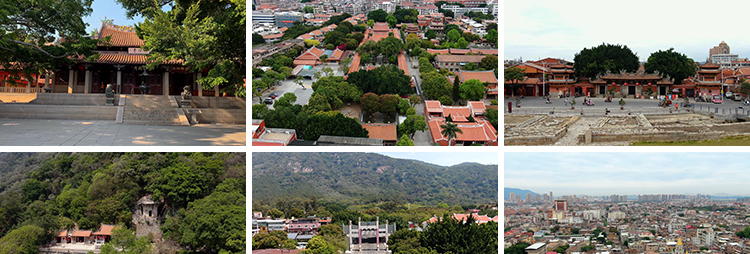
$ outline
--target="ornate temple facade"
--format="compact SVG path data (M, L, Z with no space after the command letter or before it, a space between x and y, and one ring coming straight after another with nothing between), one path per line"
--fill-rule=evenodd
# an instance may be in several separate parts
M388 254L393 253L388 248L387 242L390 235L396 231L396 227L395 224L388 224L388 220L385 224L379 224L379 218L376 217L376 222L362 222L360 217L357 225L353 225L351 220L349 226L343 225L343 231L347 238L348 248L345 253L376 254Z

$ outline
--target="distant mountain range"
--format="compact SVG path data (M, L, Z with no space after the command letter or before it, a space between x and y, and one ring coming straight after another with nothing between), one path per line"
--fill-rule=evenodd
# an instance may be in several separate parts
M529 190L526 190L514 188L504 188L504 199L506 199L506 200L510 198L510 194L511 192L515 193L516 196L521 196L521 199L526 199L526 194L528 193L532 193L532 195L536 196L537 194Z
M376 202L399 196L408 202L436 204L440 202L452 205L490 203L498 202L498 165L486 165L475 163L463 163L447 167L414 160L398 159L379 154L368 153L266 153L252 153L252 198L257 199L274 199L284 197L294 197L309 198L313 195L332 201L347 201Z

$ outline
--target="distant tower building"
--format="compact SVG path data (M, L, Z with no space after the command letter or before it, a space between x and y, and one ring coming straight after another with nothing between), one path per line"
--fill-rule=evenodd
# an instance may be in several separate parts
M533 195L531 193L527 193L526 196L526 202L528 203L532 203L533 199Z
M568 204L567 200L561 199L554 201L554 209L557 211L567 211L568 209Z
M517 201L517 206L522 207L523 207L524 203L524 201L520 199Z
M683 244L681 238L682 237L679 237L676 246L674 250L674 254L682 254L686 252L683 249Z
M514 201L515 200L515 196L516 196L514 192L510 192L509 195L509 199L510 201Z
M149 233L156 237L161 237L162 233L160 229L161 224L159 210L161 204L160 200L154 200L152 195L146 195L138 200L135 207L133 215L133 223L136 229L136 236L140 237L145 236Z
M551 190L550 192L549 196L550 194L550 199L553 200L554 198L553 193Z
M730 48L727 43L726 44L723 40L719 45L714 47L710 49L709 55L709 59L711 59L711 56L717 54L730 54Z

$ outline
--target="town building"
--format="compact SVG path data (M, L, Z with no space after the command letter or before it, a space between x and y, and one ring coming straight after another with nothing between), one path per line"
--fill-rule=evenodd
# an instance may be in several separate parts
M296 130L292 129L274 128L266 128L265 121L262 119L252 119L251 132L253 137L252 142L252 146L287 146L293 141L297 139Z
M525 249L526 253L529 254L546 254L547 252L547 244L543 242L538 242L540 243L535 243Z
M441 8L445 10L450 10L454 13L455 17L464 16L465 13L472 12L480 12L484 14L488 14L490 11L490 9L486 7L479 8L475 7L461 7L457 5L445 5Z
M727 43L726 44L723 40L719 45L714 47L709 50L709 60L713 55L718 54L730 54L730 48Z
M484 112L486 108L483 101L469 101L467 106L444 106L438 101L428 100L424 102L425 104L425 112L433 142L444 146L448 146L449 139L441 133L442 129L440 126L445 124L449 116L453 124L456 124L463 133L456 133L456 137L452 141L451 145L462 145L466 146L474 144L479 144L487 146L498 146L498 138L497 131L492 124L483 117Z
M393 253L388 248L387 244L389 236L396 231L396 224L388 224L387 219L385 224L380 224L378 216L375 222L362 222L360 217L358 220L358 224L354 225L350 222L348 226L344 224L343 229L345 236L346 234L348 248L345 253L380 254L388 254Z
M485 56L483 55L446 55L440 54L435 57L437 68L442 69L447 69L450 71L455 72L459 70L468 63L474 63L478 65Z
M374 123L363 123L362 126L364 129L368 130L368 134L369 138L374 139L383 139L383 146L395 146L398 141L399 137L397 135L396 128L396 124Z
M287 233L295 233L301 235L318 235L318 228L322 225L317 218L300 218L298 219L294 219L288 224Z
M272 25L276 26L276 22L274 13L258 11L253 11L252 14L252 19L253 25L254 27L259 25L263 26L264 25Z
M554 201L554 207L556 211L568 211L568 201L564 199L558 199Z
M302 22L304 19L303 14L299 12L277 12L279 13L275 13L275 18L276 26L279 27L292 27L294 24L294 22Z
M151 234L156 237L161 237L162 233L160 227L162 218L159 213L159 210L163 203L159 200L154 200L152 195L147 195L142 197L138 200L134 209L133 218L133 223L136 229L135 235L139 237L145 236Z

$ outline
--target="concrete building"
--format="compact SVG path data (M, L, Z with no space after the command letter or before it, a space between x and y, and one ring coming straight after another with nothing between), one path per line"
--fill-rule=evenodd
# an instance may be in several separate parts
M557 211L567 211L568 209L568 204L567 200L563 199L559 199L554 201L554 209Z
M362 222L360 217L357 225L353 225L351 221L349 225L343 225L343 231L347 238L348 250L344 253L376 254L388 254L393 253L388 248L387 242L390 235L396 231L396 224L388 224L388 220L385 224L379 224L379 217L376 217L376 222Z
M280 12L282 13L277 13L275 14L275 18L276 26L279 27L292 27L294 24L294 22L302 22L304 19L303 14L299 12Z
M719 45L714 47L709 50L709 58L710 58L715 54L730 54L730 48L727 43L726 44L723 40Z
M274 13L255 11L253 11L252 16L252 20L253 24L265 25L267 24L276 25Z
M454 12L455 17L462 16L466 13L471 12L480 12L484 14L488 14L490 10L489 8L485 7L481 8L477 8L461 7L457 5L445 5L441 8L445 10L450 10Z
M547 244L542 242L538 243L536 243L526 248L525 250L527 254L543 254L547 253Z
M608 215L608 219L611 220L616 220L625 219L626 215L624 212L618 211L614 211L616 212L610 212Z

